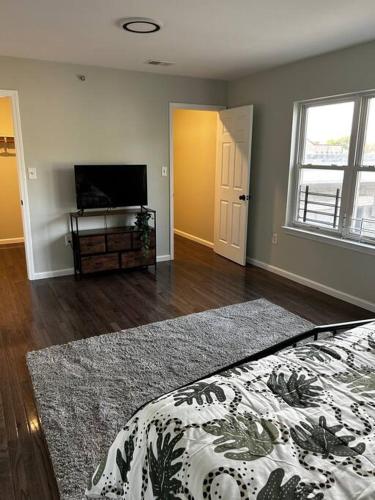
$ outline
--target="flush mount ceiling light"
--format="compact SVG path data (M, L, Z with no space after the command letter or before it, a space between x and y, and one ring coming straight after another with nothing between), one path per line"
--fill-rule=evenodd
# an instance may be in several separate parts
M162 25L160 22L153 19L140 17L131 17L129 18L125 18L120 21L120 25L124 30L132 33L143 34L155 33L161 29Z

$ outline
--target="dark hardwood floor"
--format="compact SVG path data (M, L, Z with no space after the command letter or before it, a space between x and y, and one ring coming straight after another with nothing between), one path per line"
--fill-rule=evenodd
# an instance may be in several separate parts
M25 361L25 355L28 351L163 319L263 297L317 324L373 317L372 313L320 293L255 267L242 268L214 254L211 250L187 240L176 238L176 261L158 264L157 271L137 271L121 274L99 275L77 280L70 276L33 282L26 281L23 247L0 248L0 498L6 500L22 499L45 500L58 499L57 488L38 419L30 380Z

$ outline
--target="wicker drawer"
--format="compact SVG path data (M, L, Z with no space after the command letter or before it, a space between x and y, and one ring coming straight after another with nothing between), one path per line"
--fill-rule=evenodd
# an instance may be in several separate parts
M105 239L104 235L95 235L91 236L83 236L79 238L80 249L81 255L86 255L98 253L103 253L106 251L105 244Z
M118 234L111 234L107 235L107 247L108 251L114 251L129 250L131 249L132 241L132 234L130 233L120 233Z
M136 231L133 234L133 249L138 249L142 248L142 242L140 238L140 233ZM156 233L154 229L152 229L150 233L150 248L152 249L156 247Z
M83 273L89 273L103 271L119 269L119 259L118 254L107 254L103 255L99 255L86 257L82 257L81 262L81 268Z
M126 268L138 267L151 265L155 265L155 250L150 249L148 253L145 256L142 250L125 252L121 254L121 267L125 269Z

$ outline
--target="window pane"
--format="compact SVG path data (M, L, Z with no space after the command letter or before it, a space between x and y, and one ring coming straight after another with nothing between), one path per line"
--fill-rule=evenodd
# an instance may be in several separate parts
M375 166L375 98L369 99L369 109L367 121L365 141L362 164L366 166Z
M302 168L300 174L300 181L298 194L297 217L297 221L316 226L320 226L329 229L337 229L340 215L342 185L344 173L340 170L306 169Z
M351 231L360 237L368 237L375 238L375 172L359 172L356 196L354 205L353 216L351 223Z
M349 147L354 107L354 101L342 103L308 107L306 111L306 130L303 159L303 164L322 165L338 165L342 166L348 164Z

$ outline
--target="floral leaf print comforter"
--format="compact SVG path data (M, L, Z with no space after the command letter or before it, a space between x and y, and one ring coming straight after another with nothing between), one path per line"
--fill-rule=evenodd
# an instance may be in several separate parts
M375 498L375 322L338 335L334 338L309 343L210 377L162 396L140 409L118 434L104 459L95 472L86 491L86 498L145 500L251 499L258 500L369 500Z

